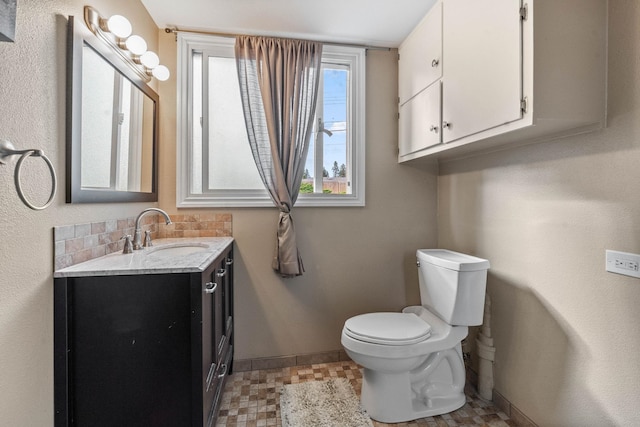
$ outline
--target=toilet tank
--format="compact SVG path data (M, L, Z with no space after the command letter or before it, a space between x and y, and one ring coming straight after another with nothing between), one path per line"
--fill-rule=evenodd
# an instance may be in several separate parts
M451 325L470 326L482 325L483 318L487 271L490 261L472 256L443 249L419 249L416 254L418 263L420 293L422 305Z

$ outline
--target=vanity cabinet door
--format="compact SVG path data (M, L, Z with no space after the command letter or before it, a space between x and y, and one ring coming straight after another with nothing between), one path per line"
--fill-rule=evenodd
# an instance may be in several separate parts
M233 305L234 299L233 295L234 291L233 287L234 281L234 270L233 265L234 261L233 254L233 250L230 250L225 260L226 274L226 278L224 282L223 293L223 313L225 332L230 348L233 348L233 323L234 309ZM228 372L231 373L232 369L232 365L228 365Z
M105 276L55 279L55 427L70 426L112 427L117 426L159 426L198 425L191 424L192 390L191 336L192 320L188 274L166 275Z
M232 251L227 251L215 260L202 277L203 311L202 315L203 357L203 388L204 401L203 410L203 418L208 426L214 424L214 418L217 413L226 377L230 373L232 358L231 336L232 328L232 320L229 320L228 306L233 303L232 296L232 273L229 269L233 262Z
M219 362L217 356L217 344L221 331L220 322L218 319L222 304L222 291L220 285L216 280L216 274L219 264L215 262L202 274L201 285L202 311L202 386L203 401L202 412L203 420L207 420L207 425L209 425L215 411L215 405L216 391L220 382L218 376Z

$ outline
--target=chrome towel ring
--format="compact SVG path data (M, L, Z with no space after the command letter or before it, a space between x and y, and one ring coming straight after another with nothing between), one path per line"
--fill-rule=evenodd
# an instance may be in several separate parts
M38 149L16 150L14 146L10 141L0 140L0 164L5 164L8 157L15 155L21 155L16 165L14 179L18 195L25 205L34 210L42 210L47 208L52 202L56 193L57 187L57 179L54 167L48 157L46 157L43 151ZM47 202L41 206L36 206L27 199L23 192L21 182L21 170L22 164L26 158L31 156L41 157L47 165L51 174L52 182L52 186L50 196Z

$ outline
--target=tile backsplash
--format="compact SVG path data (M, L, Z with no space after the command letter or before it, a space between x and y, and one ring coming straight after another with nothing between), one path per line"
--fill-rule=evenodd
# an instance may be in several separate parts
M119 219L54 227L54 269L57 270L118 251L122 251L124 244L123 235L134 235L135 217ZM232 236L232 215L227 213L215 214L171 215L172 224L166 225L162 216L158 215L147 215L142 218L141 223L143 232L150 229L152 239L184 237L225 237Z

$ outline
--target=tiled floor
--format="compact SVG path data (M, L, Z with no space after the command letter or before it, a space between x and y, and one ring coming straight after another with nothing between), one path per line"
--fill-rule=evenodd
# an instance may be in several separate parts
M225 427L281 426L279 401L280 391L283 385L308 381L320 380L333 377L344 377L349 379L356 393L360 393L362 381L361 371L354 362L337 362L335 363L318 364L279 369L250 371L234 373L227 381L216 426ZM517 426L514 422L493 406L479 399L469 390L467 394L467 404L453 413L425 418L406 423L388 424L373 422L375 427L393 426L398 427L440 427L483 426L498 427Z

